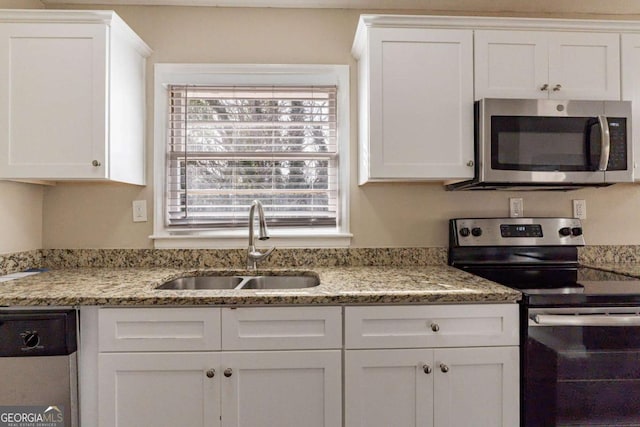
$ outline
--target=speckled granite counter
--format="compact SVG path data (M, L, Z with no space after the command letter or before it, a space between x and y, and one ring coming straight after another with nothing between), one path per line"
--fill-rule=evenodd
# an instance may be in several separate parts
M640 278L640 263L597 263L593 262L589 263L584 263L584 262L580 264L587 267L594 268L600 270L622 274L634 277Z
M430 265L417 267L326 267L307 269L297 269L297 271L313 271L318 273L321 285L313 288L281 290L155 290L159 284L180 276L201 275L208 271L229 274L241 274L246 272L235 270L188 270L173 268L88 268L55 270L11 281L0 283L0 305L9 306L20 305L24 306L51 305L61 306L78 305L115 305L119 306L174 305L328 304L487 303L514 302L520 299L521 293L445 265ZM291 270L268 270L284 274Z

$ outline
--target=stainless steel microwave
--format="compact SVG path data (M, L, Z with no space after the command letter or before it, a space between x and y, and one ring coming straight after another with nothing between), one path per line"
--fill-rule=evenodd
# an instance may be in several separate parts
M539 189L564 190L587 186L603 186L616 183L633 181L633 160L631 130L631 101L586 101L511 99L483 99L475 103L475 173L473 179L448 185L449 190L472 189Z

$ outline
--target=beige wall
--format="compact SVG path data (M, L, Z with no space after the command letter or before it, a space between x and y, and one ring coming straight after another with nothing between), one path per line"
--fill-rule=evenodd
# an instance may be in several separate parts
M0 9L4 8L5 9L22 9L41 8L45 8L41 1L37 0L0 0Z
M148 83L148 165L151 166L153 113L152 106L153 62L281 63L314 63L347 64L351 66L352 131L351 138L351 230L354 234L353 247L447 246L447 218L465 216L495 216L508 214L508 197L524 197L525 215L571 216L571 198L587 199L588 218L585 225L588 244L640 244L640 185L620 185L603 189L587 189L566 193L445 192L440 184L381 184L359 187L355 184L357 168L357 129L355 63L349 53L360 11L343 10L194 8L132 6L115 9L155 51L149 62ZM148 187L89 184L61 184L44 190L44 248L151 248L152 222L134 224L131 220L131 200L145 198L152 207L152 174L149 166ZM640 12L640 4L626 1L500 1L484 0L460 2L455 12L483 11L476 14L529 15L533 9L546 12L545 16L579 17L577 13L558 15L568 11L608 14L599 16L630 19ZM448 1L431 2L437 12Z
M38 249L42 248L43 188L38 185L0 181L0 254Z
M0 181L0 254L37 249L42 248L42 216L43 190L39 185L24 184ZM0 0L0 9L8 9L19 8L23 9L36 8L44 8L43 4L38 0Z

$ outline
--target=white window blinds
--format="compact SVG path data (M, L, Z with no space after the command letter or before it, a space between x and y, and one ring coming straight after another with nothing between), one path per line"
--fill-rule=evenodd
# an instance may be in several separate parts
M258 87L228 87L171 85L168 90L170 99L167 160L166 225L170 227L200 227L213 228L246 226L248 219L248 211L252 200L257 199L263 203L269 226L336 226L338 214L338 157L336 131L336 86L284 87L280 86Z

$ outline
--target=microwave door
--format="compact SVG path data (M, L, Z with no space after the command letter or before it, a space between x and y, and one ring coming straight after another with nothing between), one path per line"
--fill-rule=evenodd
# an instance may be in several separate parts
M603 150L597 121L593 115L584 117L565 117L501 115L487 116L488 120L480 130L483 134L482 142L481 171L480 179L487 182L504 183L525 182L531 184L604 184L604 172L597 170L600 164L594 165L594 157L599 161Z

